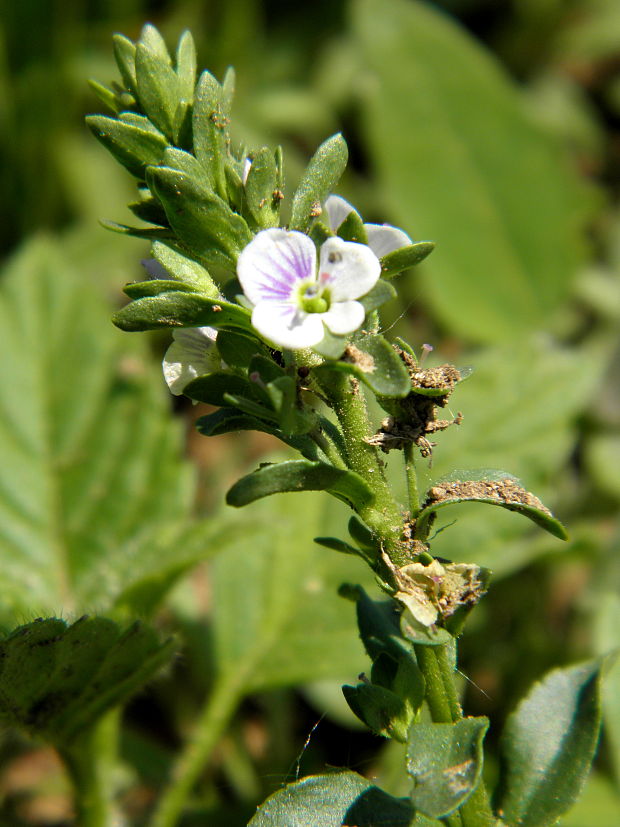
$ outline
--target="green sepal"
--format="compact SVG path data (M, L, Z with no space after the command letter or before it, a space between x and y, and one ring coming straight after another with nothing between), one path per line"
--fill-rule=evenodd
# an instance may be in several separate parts
M579 797L589 772L598 741L601 718L601 702L600 698L603 658L551 671L534 686L507 720L501 739L503 770L500 782L502 823L511 827L552 827Z
M217 347L224 362L231 367L237 367L248 368L252 361L258 354L262 354L262 358L267 359L268 350L264 344L254 336L249 335L238 331L222 331L218 334L217 341Z
M430 818L444 818L459 808L473 792L480 780L483 762L482 743L489 724L488 719L483 717L461 719L453 723L419 723L411 727L409 734L407 757L407 772L415 783L410 797L414 808Z
M287 436L279 429L264 420L230 407L223 407L212 413L199 418L196 423L197 431L206 436L214 436L244 430L258 431L273 435L302 454L305 458L316 462L318 453L316 444L309 438L305 436Z
M387 302L396 297L397 293L396 289L389 283L380 278L373 288L364 296L358 300L363 306L367 315Z
M157 28L153 24L147 23L142 28L139 40L135 47L141 44L148 48L160 62L171 66L171 59L165 41Z
M197 378L188 383L183 390L183 394L196 401L220 407L228 405L225 395L241 396L260 403L262 401L255 384L242 377L227 371L217 371Z
M212 191L222 197L226 198L226 181L224 169L224 160L226 153L226 147L228 116L224 111L223 88L210 72L203 71L196 86L193 114L193 129L194 153L205 171Z
M344 357L337 361L326 362L312 370L319 375L335 371L350 374L368 386L375 394L386 397L404 398L411 390L410 377L404 364L390 344L380 335L358 336L352 346L345 351Z
M565 528L537 498L525 489L515 477L504 472L487 469L456 470L435 483L428 491L426 499L416 521L416 536L421 539L427 539L435 513L444 507L464 502L477 502L501 507L523 515L554 536L562 540L567 540L568 536Z
M219 291L208 271L198 263L171 245L156 241L151 246L151 254L172 278L186 285L194 287L208 298L217 299Z
M116 159L120 163L133 175L140 180L144 180L146 167L160 162L168 143L164 135L152 129L145 129L118 119L97 115L87 116L85 120L87 125L94 135Z
M308 165L293 199L290 229L305 232L309 229L314 217L320 214L324 200L335 187L346 167L348 156L347 144L341 134L336 134L325 141L318 149Z
M277 181L278 175L274 155L269 148L265 147L252 154L252 161L245 185L245 193L248 210L258 229L277 227L279 223L280 199L276 194L278 188Z
M121 329L129 332L156 329L164 327L191 327L210 326L216 328L251 330L250 313L239 306L220 300L210 299L202 295L177 291L135 300L114 314L112 318L113 323Z
M333 827L346 824L362 827L411 827L415 814L409 801L396 798L386 793L361 776L351 771L343 771L316 776L310 776L281 788L266 799L249 822L248 827L282 827L289 824L298 827Z
M156 296L164 293L177 292L199 292L196 288L190 285L186 285L174 280L154 279L150 279L142 282L129 283L123 288L123 292L131 299L137 299L152 296Z
M182 34L179 40L176 52L176 72L178 80L178 88L180 100L189 104L193 103L195 84L196 86L197 62L195 43L189 30L185 30Z
M280 463L264 465L257 470L239 480L227 493L226 500L229 505L240 507L260 498L285 491L324 490L351 506L355 510L363 509L373 502L374 494L365 481L355 472L339 469L325 463L302 460L292 460Z
M170 59L164 60L143 42L138 42L136 46L135 62L138 98L144 111L153 124L174 143L178 140L178 134L176 115L180 97L178 78L170 63Z
M379 685L362 682L355 686L345 685L341 688L349 706L356 716L363 722L376 734L380 736L393 739L401 743L407 743L408 731L413 719L410 709L394 692Z
M316 218L308 232L309 237L311 238L317 248L320 248L327 239L334 237L334 235L330 229L320 220Z
M367 244L368 240L366 231L361 216L353 209L337 229L337 235L345 241Z
M173 645L171 641L162 643L153 630L137 623L124 632L112 621L102 617L84 618L69 626L65 621L57 619L40 619L18 628L0 643L0 717L9 725L20 728L37 737L42 737L58 746L66 745L93 725L100 716L109 709L124 702L170 659Z
M222 260L234 269L238 255L251 240L252 236L244 219L235 213L222 199L192 178L172 168L150 166L147 172L149 185L162 203L171 226L192 254L208 264L221 264Z
M392 278L407 269L419 263L423 260L432 252L435 247L434 242L427 241L423 241L404 247L400 248L386 255L381 258L381 265L382 277L387 278Z
M120 34L115 34L113 37L113 46L114 56L125 87L132 95L136 96L137 92L137 85L135 63L136 46L130 39Z
M347 337L337 336L331 333L324 325L324 336L320 343L314 346L313 350L325 359L336 360L340 358L344 352L347 346Z

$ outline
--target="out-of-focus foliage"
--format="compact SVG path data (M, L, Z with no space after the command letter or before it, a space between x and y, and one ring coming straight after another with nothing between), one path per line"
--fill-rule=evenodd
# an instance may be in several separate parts
M84 129L81 116L99 107L84 78L115 78L109 36L117 30L134 39L150 18L171 44L189 27L198 43L198 62L220 78L229 63L236 67L235 140L283 145L291 177L284 191L289 199L302 164L326 136L341 128L353 152L341 189L369 220L389 221L438 245L432 257L398 282L401 300L392 304L393 323L413 341L434 343L436 364L446 358L476 369L450 401L464 423L437 438L429 480L454 467L509 467L553 506L573 537L567 548L506 514L463 504L433 545L440 555L492 567L496 577L460 644L467 710L502 722L531 683L551 667L618 647L618 538L620 406L620 212L619 208L620 16L616 0L521 0L507 5L484 0L316 2L309 11L282 2L170 0L97 3L24 0L3 7L0 51L0 250L10 260L0 282L4 357L0 371L0 619L7 629L42 613L158 611L158 623L179 635L182 656L171 674L129 711L123 744L128 812L140 819L164 778L178 734L189 729L204 695L242 670L247 686L229 686L238 702L252 692L196 790L194 823L243 824L264 796L295 776L294 762L318 717L325 714L302 757L304 773L347 763L350 752L395 795L408 794L407 783L342 710L334 680L352 682L364 665L350 604L336 597L338 583L361 577L355 559L310 545L313 535L341 534L339 507L314 494L256 503L241 513L223 509L222 493L256 456L274 447L266 438L197 438L189 425L199 411L179 409L188 425L187 451L200 472L192 475L156 367L167 340L156 334L150 350L108 325L124 282L139 280L144 244L104 233L96 219L128 220L131 182ZM605 728L595 772L582 800L563 825L617 824L620 752L617 667L609 666L604 702ZM5 781L2 817L10 824L42 824L43 781L22 792L12 772L26 745L7 734L0 751ZM201 567L165 599L171 584L198 561L219 552L208 574ZM41 229L56 237L29 241ZM282 689L305 683L301 695ZM237 651L235 663L220 655Z

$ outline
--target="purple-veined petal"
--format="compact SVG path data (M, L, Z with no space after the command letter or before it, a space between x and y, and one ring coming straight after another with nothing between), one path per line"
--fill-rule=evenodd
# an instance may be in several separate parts
M357 212L350 203L341 197L336 195L331 195L325 200L324 209L327 214L329 226L332 232L336 233L341 224L343 223L351 212Z
M173 341L165 353L162 365L165 380L172 394L181 395L188 384L194 379L219 369L222 361L214 347L217 332L213 327L206 326L198 328L186 328L173 331Z
M311 347L321 341L324 335L323 325L321 319L326 314L314 313L306 313L288 302L263 301L254 308L251 321L256 330L268 340L282 348L293 349L299 349Z
M260 231L244 249L239 257L237 265L237 274L246 297L255 305L265 301L282 302L291 301L296 287L300 281L315 278L316 252L314 244L308 236L296 231L288 231L276 228Z
M400 248L411 245L412 241L404 231L386 224L382 225L376 224L363 224L367 234L368 245L379 259L380 258Z
M321 315L322 320L332 333L336 335L344 335L352 332L356 330L363 324L365 316L365 310L361 303L351 300L352 301L333 302L329 310Z
M320 249L320 260L319 283L329 286L331 300L336 302L359 298L367 293L375 284L379 278L381 270L381 266L377 257L368 246L352 242L346 242L336 237L327 240Z

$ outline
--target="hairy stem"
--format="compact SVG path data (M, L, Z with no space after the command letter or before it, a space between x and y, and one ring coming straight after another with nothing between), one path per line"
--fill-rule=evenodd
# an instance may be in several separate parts
M360 515L370 528L380 538L385 551L395 564L402 565L408 561L400 547L400 537L402 529L402 518L400 506L393 497L385 476L383 463L379 457L377 449L366 442L371 430L365 399L357 381L347 376L333 372L327 381L321 381L321 390L329 400L342 430L346 449L347 466L358 474L368 483L375 495L373 504L360 511Z
M215 685L206 704L195 725L191 738L174 767L169 786L163 792L149 827L173 827L178 824L187 799L226 727L227 727L241 697L245 674L241 675L225 676Z
M407 442L404 447L404 456L409 505L412 519L416 518L420 509L417 474L415 464L414 446L412 442Z
M118 733L120 710L116 709L106 715L93 727L67 746L59 748L59 753L66 767L73 784L75 792L76 823L84 827L112 827L120 822L113 800L115 791L114 774L117 758Z

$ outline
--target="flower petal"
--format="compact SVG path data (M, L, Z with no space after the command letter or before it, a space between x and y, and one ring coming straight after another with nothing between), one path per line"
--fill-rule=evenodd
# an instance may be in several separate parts
M322 246L320 252L320 262L319 283L329 286L332 301L341 301L359 298L367 293L375 284L379 278L381 270L381 266L377 257L368 246L352 242L346 242L336 237L327 240Z
M351 212L357 212L350 203L341 197L336 195L331 195L325 200L324 208L327 214L330 229L335 233Z
M296 231L288 231L276 228L271 228L258 233L242 252L237 262L237 275L246 296L255 306L264 301L283 302L290 300L296 285L300 281L315 278L316 252L314 244L308 236Z
M341 302L333 302L329 310L321 315L322 320L332 333L336 335L343 335L351 333L359 328L363 323L365 316L365 311L363 305L356 301L345 301Z
M382 225L376 224L363 224L367 234L368 245L379 259L393 251L412 244L412 240L404 231L386 224Z
M186 387L193 379L221 368L221 360L214 346L217 331L211 327L207 326L199 328L188 328L173 331L173 341L165 353L162 365L165 380L172 394L181 395Z
M322 319L326 314L314 313L309 314L297 308L289 302L278 302L270 300L260 302L254 309L252 315L252 325L268 340L280 347L296 350L313 346L321 341L324 336L324 331Z

